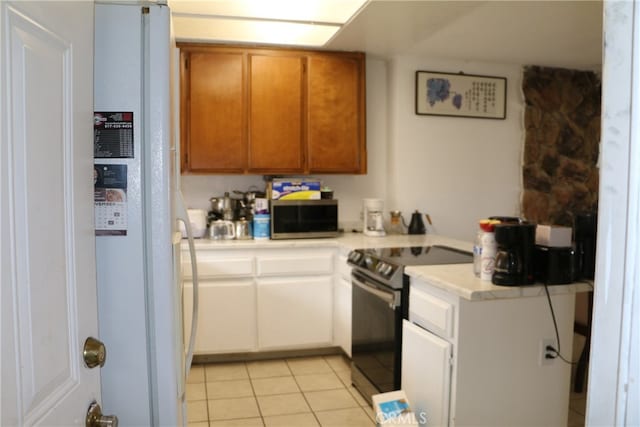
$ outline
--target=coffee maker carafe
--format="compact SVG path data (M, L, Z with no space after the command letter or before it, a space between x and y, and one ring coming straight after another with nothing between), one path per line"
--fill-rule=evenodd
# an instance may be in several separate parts
M531 223L523 222L518 223L506 223L496 224L494 232L497 249L494 272L492 278L492 283L498 285L524 285L534 283L534 263L535 235L536 225Z
M380 237L386 235L383 223L383 216L384 202L380 199L364 199L363 204L363 233L368 236Z

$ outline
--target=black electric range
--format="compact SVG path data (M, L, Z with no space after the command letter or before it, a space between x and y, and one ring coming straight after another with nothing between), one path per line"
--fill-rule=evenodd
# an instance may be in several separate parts
M470 263L473 261L471 253L445 246L434 245L425 247L401 247L366 249L355 249L348 254L348 264L365 274L374 278L395 289L402 289L404 269L407 266L448 264Z

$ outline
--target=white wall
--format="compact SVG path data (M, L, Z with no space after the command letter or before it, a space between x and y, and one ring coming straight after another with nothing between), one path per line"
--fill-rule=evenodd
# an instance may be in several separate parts
M324 183L334 189L334 195L339 201L340 224L347 230L360 227L360 215L363 198L381 198L385 200L386 219L389 210L400 209L408 223L414 209L430 214L434 224L427 231L471 241L474 237L478 219L492 215L518 215L521 186L521 153L523 145L523 102L521 92L521 67L516 65L503 65L430 60L407 57L386 62L380 59L368 58L366 66L367 80L367 133L368 173L364 175L319 175ZM417 116L414 112L415 70L456 72L462 70L467 73L507 77L507 119L501 120ZM245 190L252 185L265 187L261 176L182 176L182 187L188 207L209 209L209 197L223 195L224 191Z
M521 186L521 163L524 134L523 118L524 104L521 89L521 66L451 61L437 61L424 58L401 57L393 59L389 66L389 105L390 111L388 156L390 181L387 202L389 208L402 210L407 221L414 210L430 214L433 224L427 231L466 240L473 240L477 227L477 220L492 215L518 215ZM427 116L415 115L415 70L454 72L507 77L507 111L505 120Z

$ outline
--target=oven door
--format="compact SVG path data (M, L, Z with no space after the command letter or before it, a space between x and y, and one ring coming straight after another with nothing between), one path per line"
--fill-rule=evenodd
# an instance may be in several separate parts
M401 306L403 298L401 290L395 290L354 269L352 275L352 383L371 404L371 395L400 389L401 367L401 359L400 355L403 311Z

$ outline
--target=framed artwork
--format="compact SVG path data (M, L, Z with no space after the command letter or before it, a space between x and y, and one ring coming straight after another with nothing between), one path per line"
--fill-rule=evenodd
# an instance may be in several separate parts
M435 72L418 70L416 76L415 111L417 115L430 115L477 118L500 119L506 119L506 78L489 76Z

